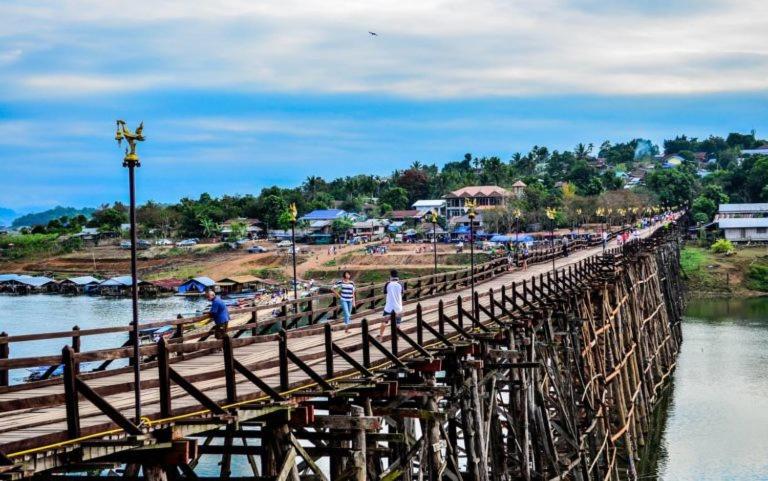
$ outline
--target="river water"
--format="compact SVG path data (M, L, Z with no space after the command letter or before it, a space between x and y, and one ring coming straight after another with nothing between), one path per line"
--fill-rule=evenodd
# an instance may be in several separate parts
M683 325L684 340L672 386L658 414L659 441L650 446L642 479L671 481L686 480L768 480L768 298L727 300L695 300L690 302ZM22 297L0 296L0 331L16 334L66 330L75 325L86 328L127 325L130 321L130 300L82 296L32 295ZM171 297L140 301L141 322L174 318L178 314L190 315L207 306L204 299ZM66 339L55 339L50 341L12 344L11 357L58 354ZM83 337L83 349L95 349L115 346L128 338L125 334ZM236 455L233 459L233 474L240 475L250 473L245 458ZM202 472L216 473L218 460L206 455L199 466ZM17 382L25 376L24 371L12 371L12 380Z
M128 325L131 321L131 298L110 298L94 296L69 296L42 294L26 296L0 295L0 332L4 331L11 335L60 331L66 331L77 325L82 329ZM145 322L175 318L179 313L188 316L207 306L207 301L201 298L181 297L174 296L139 300L140 322ZM60 354L63 345L71 342L66 337L44 341L11 343L10 354L13 358ZM128 339L127 333L113 334L81 337L82 350L92 350L118 346ZM13 370L11 374L11 383L19 382L29 374L24 370Z
M726 300L694 300L689 303L683 327L684 339L670 396L660 413L664 428L659 446L652 449L659 460L642 478L670 481L687 480L768 480L768 298Z

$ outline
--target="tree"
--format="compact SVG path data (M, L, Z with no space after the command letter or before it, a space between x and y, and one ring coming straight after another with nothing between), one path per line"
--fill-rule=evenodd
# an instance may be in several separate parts
M345 239L347 232L353 227L353 222L349 218L345 217L341 217L333 220L331 227L332 232L337 239L344 237Z
M241 239L246 237L247 233L247 225L243 222L236 221L230 225L231 233L231 238L236 239Z
M692 211L695 215L700 213L706 215L706 221L713 218L718 209L718 205L711 199L703 196L699 196L693 200L692 207Z
M645 182L649 190L655 194L663 205L670 206L682 205L691 202L695 184L695 178L688 172L678 169L664 169L662 170L656 170L646 175Z
M400 210L408 208L408 193L403 187L393 187L382 193L380 198L380 202L388 204L395 210Z
M221 227L214 221L206 217L202 217L199 219L199 223L202 229L203 233L206 238L213 238L220 234Z

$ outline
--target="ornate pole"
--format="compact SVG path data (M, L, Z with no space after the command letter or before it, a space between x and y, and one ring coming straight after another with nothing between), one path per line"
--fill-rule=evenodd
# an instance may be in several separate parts
M431 221L433 225L433 241L434 263L434 274L437 274L437 246L436 229L438 218L437 211L433 210L431 213Z
M551 220L551 239L552 257L552 261L553 275L556 275L556 265L555 260L556 258L555 251L554 234L555 220L557 212L554 208L549 208L549 206L546 210L546 214L547 218Z
M476 216L476 202L472 199L467 199L465 202L465 207L467 210L467 214L470 221L470 253L471 275L471 289L473 313L477 312L475 302L475 276L474 253L474 220Z
M519 267L519 224L522 213L519 208L515 208L512 213L515 219L515 267Z
M145 140L143 133L143 121L134 132L128 129L123 120L117 120L115 139L120 147L123 139L128 142L122 166L128 168L129 176L130 210L129 215L131 243L131 250L132 325L131 338L133 350L132 360L134 376L135 412L135 421L138 425L141 421L141 365L139 327L138 289L137 274L137 249L135 179L135 168L140 167L140 160L136 152L136 142Z
M292 256L293 276L294 306L294 310L297 314L298 310L297 280L296 254L295 233L295 228L297 221L297 208L294 202L289 207L289 212L291 227Z

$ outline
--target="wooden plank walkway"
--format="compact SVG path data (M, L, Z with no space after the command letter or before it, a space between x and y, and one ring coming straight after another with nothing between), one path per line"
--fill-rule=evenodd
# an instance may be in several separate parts
M67 407L62 400L65 393L63 382L0 393L0 406L9 406L22 400L33 405L23 409L3 409L0 415L0 452L12 458L49 448L58 448L68 442ZM271 386L287 394L303 391L317 385L306 372L293 363L287 368L289 390L280 389L280 342L274 334L234 340L234 358ZM172 368L213 401L222 405L227 405L224 358L218 351L171 363ZM288 332L287 347L320 375L329 378L326 368L326 351L324 326L308 326ZM133 414L133 375L129 372L117 372L113 374L85 380L89 387L103 394L103 399L130 420ZM142 414L146 417L145 428L172 421L167 419L162 421L159 370L149 364L142 372ZM471 311L470 288L419 301L424 323L437 329L441 303L452 320L457 318L457 298L461 298L464 309ZM490 290L497 291L552 272L552 262L529 265L526 271L512 270L475 286L483 304ZM119 433L111 419L99 409L81 398L79 410L81 435L100 437ZM338 321L333 321L333 341L359 364L368 364L362 348L363 316L356 316L347 335ZM175 383L170 389L174 420L202 411L200 402ZM237 399L239 404L267 398L259 388L241 375L237 373ZM559 270L585 263L586 259L602 252L602 246L574 252L568 258L558 258L555 263ZM334 381L346 378L360 377L358 369L337 355L334 359ZM408 302L401 330L416 338L416 302ZM369 353L371 369L383 369L394 362L378 349L371 349ZM376 337L382 316L369 314L367 321L372 336ZM424 330L422 344L433 348L441 343L430 330ZM537 302L534 296L517 290L517 303L522 307L529 302ZM401 353L414 353L415 349L399 339ZM451 326L445 326L445 336L455 337L460 333ZM220 341L206 341L201 347L208 348L221 346ZM391 345L390 329L381 341L389 349ZM490 316L481 311L479 321L483 323L491 322ZM641 237L647 237L658 225L641 232ZM238 404L229 403L230 408Z

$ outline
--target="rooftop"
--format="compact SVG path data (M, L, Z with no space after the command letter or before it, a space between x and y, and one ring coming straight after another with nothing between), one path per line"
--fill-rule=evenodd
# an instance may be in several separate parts
M768 212L768 203L740 203L736 204L719 204L719 213L745 213Z
M321 210L316 210L304 215L299 219L304 220L332 220L343 217L347 214L344 210L338 209L325 209Z
M489 186L469 186L459 189L448 194L444 197L448 198L455 197L508 197L512 194L507 190L501 187L493 185Z
M768 228L768 218L730 218L728 219L718 219L718 224L721 229L736 228Z

